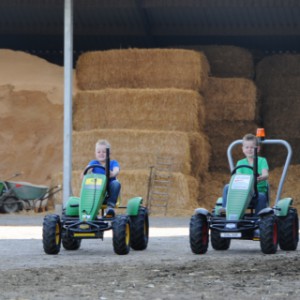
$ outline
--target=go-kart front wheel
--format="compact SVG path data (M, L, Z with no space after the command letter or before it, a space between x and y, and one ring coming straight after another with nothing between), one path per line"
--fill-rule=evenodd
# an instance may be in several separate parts
M135 250L144 250L146 249L148 244L149 230L149 224L148 211L145 207L141 207L140 206L139 211L137 216L132 216L130 217L131 225L131 248Z
M62 244L65 250L78 250L80 248L81 244L81 239L67 238L63 238L62 240Z
M130 221L128 216L122 215L117 215L114 221L113 222L113 247L116 254L123 255L128 254L130 250Z
M273 215L267 215L262 217L259 224L260 234L260 243L261 249L264 254L275 254L277 250L278 246L278 225L277 218L276 216L272 214Z
M194 254L202 254L206 253L208 248L209 238L208 224L207 220L204 216L194 215L193 215L190 220L189 233L190 245L191 249Z
M220 232L216 230L212 229L211 232L211 243L214 250L228 250L230 246L231 240L232 239L227 238L223 238L220 236Z
M61 226L60 217L57 215L46 215L43 222L43 247L46 254L58 254L60 250L61 244Z
M286 217L279 217L278 221L279 239L279 243L280 249L287 251L293 251L297 249L297 247L299 239L299 222L298 217L297 210L293 208L290 208Z

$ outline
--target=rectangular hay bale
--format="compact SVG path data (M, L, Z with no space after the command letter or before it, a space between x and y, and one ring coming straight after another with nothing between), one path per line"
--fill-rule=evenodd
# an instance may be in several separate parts
M108 139L112 146L112 157L119 161L122 169L145 169L155 164L158 155L171 156L175 162L173 168L173 172L181 172L188 175L199 176L208 169L209 146L205 135L200 133L187 133L175 131L163 131L107 129L108 130L96 130L76 132L73 133L73 169L83 169L89 161L93 159L95 150L95 144L98 139Z
M79 58L77 62L76 69L77 81L79 89L86 90L97 90L107 88L172 88L200 90L207 80L209 69L209 65L205 56L198 52L190 50L166 49L122 49L118 50L96 51L83 53Z
M97 129L111 129L116 128L129 129L168 130L187 131L185 132L203 130L204 118L205 113L204 110L203 98L198 92L190 90L172 89L105 89L97 91L81 91L76 94L73 105L73 129L79 131Z
M218 121L222 120L235 121L253 121L256 117L256 107L257 97L255 84L250 80L242 78L210 78L206 87L203 92L206 115L206 120L211 120Z

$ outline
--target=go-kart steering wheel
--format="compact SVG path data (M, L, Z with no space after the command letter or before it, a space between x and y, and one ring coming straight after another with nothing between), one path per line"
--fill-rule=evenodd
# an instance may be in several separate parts
M248 165L241 165L237 166L232 170L231 175L234 175L238 169L243 168L248 168L252 170L253 170L253 167Z
M89 170L93 168L103 168L101 169L105 170L105 167L99 164L92 164L94 165L90 165L86 167L83 173L83 175L86 175Z

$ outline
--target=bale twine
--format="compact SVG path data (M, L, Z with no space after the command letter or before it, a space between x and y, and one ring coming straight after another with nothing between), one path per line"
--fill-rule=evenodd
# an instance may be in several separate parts
M191 176L185 175L181 173L171 173L172 183L170 190L170 194L167 212L167 216L174 216L191 215L194 209L198 206L197 199L199 195L199 180ZM138 196L143 197L143 205L147 205L148 184L150 173L150 169L142 169L138 170L122 170L118 178L121 183L121 205L126 206L129 199ZM72 191L74 196L80 196L81 183L82 181L80 177L81 171L72 171ZM63 179L63 173L58 173L53 176L53 184L61 184ZM62 191L54 195L54 204L62 204ZM152 215L156 215L157 211L153 211Z
M203 130L204 118L204 106L202 97L197 91L174 89L105 89L97 91L82 91L77 93L74 99L73 110L73 129L77 131L108 128L137 129L187 131L185 132Z
M209 65L205 56L198 52L190 50L166 49L128 49L124 50L113 50L88 52L81 55L77 61L76 72L78 83L78 87L83 90L97 90L107 88L172 88L200 90L207 80L209 69Z
M205 105L206 117L207 120L211 120L218 121L222 120L235 121L253 121L256 117L256 101L257 97L255 84L250 80L242 78L210 78L208 83L203 92Z
M105 129L103 130L96 130L77 132L73 132L73 169L83 169L90 160L94 158L95 144L98 139L108 139L112 146L112 158L116 159L120 162L123 169L144 169L155 164L158 155L169 156L173 158L175 162L173 168L173 172L181 172L187 175L199 176L207 170L208 166L209 146L203 133L187 133L175 131L163 131L112 129ZM196 168L191 167L195 164ZM195 169L198 173L194 174Z

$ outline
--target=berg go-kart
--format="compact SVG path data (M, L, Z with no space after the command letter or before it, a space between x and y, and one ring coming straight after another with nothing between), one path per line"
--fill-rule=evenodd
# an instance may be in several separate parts
M131 248L135 250L146 250L148 243L149 226L148 209L142 206L142 197L135 197L128 200L128 205L122 207L117 203L118 208L126 209L126 214L117 214L113 217L106 217L104 213L106 200L109 192L108 187L110 158L109 157L109 148L107 148L107 155L105 171L105 175L99 174L88 173L89 170L95 167L101 167L98 165L92 165L87 167L84 171L80 197L70 197L67 202L61 217L56 214L46 215L43 222L43 247L46 254L59 254L62 243L65 250L76 250L80 248L82 239L103 239L105 231L113 230L113 247L116 254L123 255L128 254ZM101 214L98 216L99 210Z
M193 253L198 254L203 254L207 252L209 241L209 229L210 231L210 238L213 249L218 250L226 250L230 248L231 239L252 240L260 241L261 251L265 254L275 254L279 245L282 250L291 251L296 250L299 238L299 227L297 210L292 207L293 198L286 198L280 199L281 194L288 167L291 159L292 151L289 143L283 140L270 139L264 140L264 130L260 130L263 134L259 137L260 143L268 145L272 144L285 146L287 150L287 156L279 184L274 206L265 208L260 211L257 216L254 215L252 202L257 196L257 149L255 150L254 167L242 165L234 168L232 156L232 149L237 145L242 144L242 140L237 140L231 143L227 150L227 154L232 175L229 185L226 210L222 212L222 197L218 199L212 213L203 208L197 208L191 218L189 232L190 246ZM238 169L246 167L253 169L253 174L249 175L236 174Z

